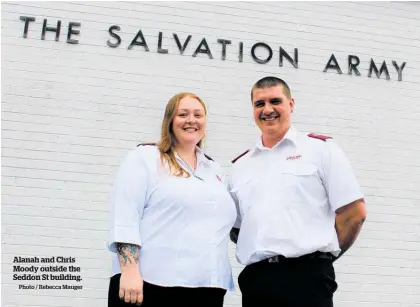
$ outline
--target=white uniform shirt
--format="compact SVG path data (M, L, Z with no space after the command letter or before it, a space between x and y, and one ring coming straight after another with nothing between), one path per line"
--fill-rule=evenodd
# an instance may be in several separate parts
M339 244L335 228L335 211L339 208L363 197L357 180L345 155L332 140L325 141L308 137L291 126L284 138L271 149L264 147L260 138L254 148L234 163L229 181L229 189L237 205L238 215L235 227L240 228L236 251L237 261L246 265L277 255L288 257L297 257L317 251L330 252L337 257L340 251Z
M167 168L161 166L159 151L156 146L140 146L129 153L120 167L114 186L111 199L111 222L108 246L111 251L116 252L116 242L132 243L141 246L139 253L139 267L143 279L149 283L164 286L205 287L218 287L233 290L233 282L228 254L229 232L233 225L237 216L235 205L222 179L218 164L206 158L197 147L197 167L192 176L188 178L170 176ZM120 273L120 265L115 252L112 267L113 274ZM190 170L177 154L177 161L186 171Z

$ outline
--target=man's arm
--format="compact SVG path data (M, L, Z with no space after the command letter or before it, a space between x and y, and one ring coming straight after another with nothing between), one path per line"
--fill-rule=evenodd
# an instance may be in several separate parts
M363 224L366 218L366 208L365 204L364 199L359 199L336 210L335 227L337 234L341 251L334 261L343 255L353 244L356 240Z

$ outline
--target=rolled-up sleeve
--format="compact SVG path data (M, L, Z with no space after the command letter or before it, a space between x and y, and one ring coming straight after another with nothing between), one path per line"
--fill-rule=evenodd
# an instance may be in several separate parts
M112 189L110 201L110 224L108 245L108 249L113 252L116 252L116 242L121 242L135 244L141 246L140 223L145 205L148 182L148 175L146 166L139 147L129 153L125 158L118 170L117 176Z
M358 181L353 171L349 161L342 150L332 141L328 141L323 159L324 184L327 191L330 205L335 212L337 209L363 197Z

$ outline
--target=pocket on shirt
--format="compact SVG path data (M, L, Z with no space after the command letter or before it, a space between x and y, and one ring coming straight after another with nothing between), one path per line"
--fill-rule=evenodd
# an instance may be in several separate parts
M318 168L312 164L297 163L291 162L280 169L280 186L284 193L288 197L290 201L299 203L303 202L308 201L308 196L312 195L311 190L318 188L314 185L318 185L319 180L317 172Z

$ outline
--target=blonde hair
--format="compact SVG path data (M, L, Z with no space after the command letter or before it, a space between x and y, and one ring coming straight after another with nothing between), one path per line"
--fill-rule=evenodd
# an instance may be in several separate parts
M171 174L180 177L190 177L190 174L183 169L177 162L175 156L174 147L177 141L173 131L172 124L182 98L190 97L198 100L201 104L203 106L205 115L207 115L207 110L205 105L203 101L195 94L186 92L182 92L172 97L169 101L166 107L162 123L161 130L161 137L157 147L159 148L162 165L167 161ZM197 146L202 148L204 137L198 142Z

